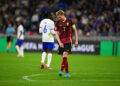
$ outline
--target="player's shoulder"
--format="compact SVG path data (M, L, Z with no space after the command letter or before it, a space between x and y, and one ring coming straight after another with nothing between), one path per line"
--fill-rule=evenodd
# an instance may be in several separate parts
M45 19L43 19L39 22L41 23L45 21Z
M44 19L40 22L45 21L49 21L53 22L53 20L46 18Z
M50 19L46 19L48 18L44 19L40 22L43 23L54 23L54 21Z
M23 28L23 25L21 24L17 27Z
M66 21L72 22L72 19L68 18L67 17Z
M47 20L46 19L42 19L40 23L46 22Z
M9 28L12 30L14 30L14 27Z
M50 19L47 19L47 22L51 24L54 24L54 21Z
M57 22L56 20L56 25L62 22L59 20Z
M18 27L18 29L23 29L23 25L21 23Z
M51 23L54 23L54 21L50 19L47 20Z
M9 31L10 28L8 26L6 30Z

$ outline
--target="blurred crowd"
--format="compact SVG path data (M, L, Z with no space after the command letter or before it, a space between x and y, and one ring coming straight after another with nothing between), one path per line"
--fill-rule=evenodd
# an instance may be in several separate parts
M25 29L26 34L28 34L30 32L38 33L39 25L40 21L44 18L44 13L47 11L53 12L55 14L56 11L60 9L62 9L64 10L67 17L73 20L77 27L79 35L83 36L87 35L94 36L120 36L120 0L0 0L0 33L5 33L5 31L9 23L12 22L13 27L15 28L17 27L17 23L18 21L22 21L22 23Z

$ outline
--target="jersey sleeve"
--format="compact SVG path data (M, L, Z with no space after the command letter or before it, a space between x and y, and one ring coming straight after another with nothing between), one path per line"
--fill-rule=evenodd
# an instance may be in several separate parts
M19 28L20 33L21 32L23 32L23 27L21 25Z
M55 31L58 31L58 22L56 22L55 27Z
M53 21L51 24L51 30L50 30L52 34L55 34L55 25Z
M11 30L13 32L15 32L15 30L13 26Z
M7 28L6 32L11 33L11 32L15 32L15 31L14 27L10 27L12 28Z

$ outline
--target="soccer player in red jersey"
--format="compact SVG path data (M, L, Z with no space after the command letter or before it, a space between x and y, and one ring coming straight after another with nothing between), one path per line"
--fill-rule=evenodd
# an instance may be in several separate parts
M68 19L66 18L63 10L60 10L56 12L56 17L57 15L58 21L56 23L56 27L55 32L57 40L59 44L58 54L61 54L63 59L61 66L61 69L59 73L59 76L62 76L63 71L65 68L66 73L64 77L70 77L68 67L68 63L67 58L69 53L71 53L72 43L72 31L74 31L75 35L75 44L74 42L76 48L78 44L78 37L76 27L74 23L73 23L71 19Z

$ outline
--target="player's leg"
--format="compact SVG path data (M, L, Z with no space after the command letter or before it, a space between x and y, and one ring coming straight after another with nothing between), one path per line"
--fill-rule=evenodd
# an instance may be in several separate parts
M18 56L19 58L20 54L20 51L19 40L17 40L16 45L16 49L18 53L17 57Z
M65 68L64 63L64 59L63 61L62 59L61 68L61 69L59 73L59 76L62 76L64 68ZM59 46L58 50L58 54L60 54L62 58L63 59L63 56L64 48L62 48Z
M44 62L46 57L47 51L47 45L44 41L42 44L43 49L41 62L41 69L45 68L44 67Z
M20 49L19 45L16 44L16 49L18 53L17 57L21 56L20 55Z
M63 52L63 58L65 69L66 73L64 77L70 77L68 67L68 63L67 59L68 55L68 52L64 51L66 52Z
M24 49L22 45L20 45L20 53L21 57L24 57Z
M47 54L47 50L43 50L42 54L41 65L41 69L45 68L44 67L45 62L44 64L45 60Z
M66 73L67 74L63 77L70 77L68 67L68 60L67 62L68 55L71 51L71 43L66 43L68 44L64 44L64 51L62 56L63 58L63 63Z
M6 52L9 52L8 47L9 39L8 35L7 37L6 40L7 38L7 43Z
M20 47L20 53L21 57L24 57L24 53L23 42L25 41L21 40L20 41L20 45L19 43Z
M17 40L16 44L16 48L18 52L18 57L24 57L24 51L23 44L23 40Z
M55 46L53 42L52 43L48 43L48 49L47 47L48 51L47 49L48 57L46 69L50 69L50 66L52 58L52 50Z
M48 58L47 62L46 69L50 69L50 66L52 58L52 50L48 50L47 53L48 51L48 55L47 60Z
M12 53L13 51L13 37L11 35L10 41L11 39L10 46Z
M11 44L10 40L11 42L10 38L12 37L8 36L7 39L7 47L6 48L8 53L11 46Z

